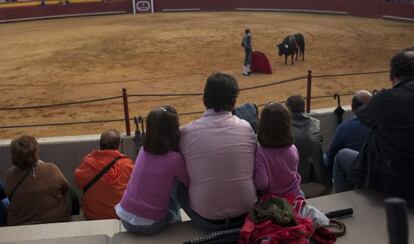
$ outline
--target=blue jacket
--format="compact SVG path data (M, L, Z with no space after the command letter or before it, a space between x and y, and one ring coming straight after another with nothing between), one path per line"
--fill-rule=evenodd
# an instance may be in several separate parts
M0 181L0 226L5 225L6 225L7 209L9 203L5 193L4 186L2 181Z
M367 139L370 131L370 129L363 124L358 117L355 117L350 120L344 122L337 127L329 148L327 152L328 163L328 167L331 173L332 172L332 168L335 156L340 149L348 148L359 152Z

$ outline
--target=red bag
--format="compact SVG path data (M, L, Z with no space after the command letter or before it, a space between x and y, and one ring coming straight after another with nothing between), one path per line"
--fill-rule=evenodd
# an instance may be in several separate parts
M314 231L313 227L313 223L311 219L307 219L301 218L297 208L293 207L296 225L294 226L281 226L272 222L272 220L266 220L256 224L250 219L249 215L246 217L245 222L241 229L240 233L240 237L239 244L258 244L262 243L277 244L308 244L309 240L312 235ZM271 197L271 194L267 194L260 199L260 201L265 201ZM287 201L292 205L296 205L298 204L293 204L296 200L288 196ZM302 201L302 199L298 199L298 201Z

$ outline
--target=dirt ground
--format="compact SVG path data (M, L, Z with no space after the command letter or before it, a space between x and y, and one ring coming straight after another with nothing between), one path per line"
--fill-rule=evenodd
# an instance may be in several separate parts
M206 78L210 74L218 71L232 74L238 79L240 88L306 75L308 69L312 70L314 75L387 70L390 57L398 50L414 44L414 24L410 23L355 17L308 14L222 12L218 13L176 13L145 15L122 15L35 21L0 25L0 108L49 104L116 96L120 95L123 87L127 88L129 94L184 92L201 92ZM42 123L82 121L123 118L123 108L121 99L112 101L46 109L0 111L0 126L21 125ZM314 79L312 96L353 92L359 89L379 89L391 86L387 74ZM0 139L12 138L23 133L28 133L40 137L99 133L106 128L116 128L125 132L123 123L100 124L9 129L0 129ZM256 50L266 53L273 66L274 75L257 74L247 77L241 76L243 53L240 43L244 28L251 28L253 35L253 45ZM181 113L203 110L201 96L192 97L154 98L130 98L130 115L146 115L150 109L163 104L172 104ZM306 80L281 85L246 91L239 94L238 105L248 101L259 104L276 100L285 100L287 96L299 93L305 95ZM305 61L285 66L282 58L278 57L274 45L288 34L303 32L306 42ZM332 98L313 101L312 108L333 107L337 103ZM199 115L181 117L182 124L199 117ZM342 103L349 104L350 97L342 97Z

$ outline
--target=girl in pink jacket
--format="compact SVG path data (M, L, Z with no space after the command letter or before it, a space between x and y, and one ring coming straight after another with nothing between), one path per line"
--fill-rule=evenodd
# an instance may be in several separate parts
M258 130L258 141L260 145L257 148L255 159L255 166L254 181L256 189L264 193L273 193L281 197L285 197L289 195L295 197L301 194L300 184L301 178L298 172L299 156L297 148L293 144L293 137L291 129L291 115L287 108L282 104L274 102L265 106L261 113Z

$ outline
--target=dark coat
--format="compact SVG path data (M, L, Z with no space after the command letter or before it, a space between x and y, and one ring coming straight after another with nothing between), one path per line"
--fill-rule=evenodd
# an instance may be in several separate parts
M410 81L402 81L390 89L383 90L375 95L368 104L358 110L357 115L364 124L372 129L367 142L362 149L356 160L353 162L349 176L351 181L358 187L362 187L367 186L373 189L410 199L414 199L414 80Z
M323 155L322 144L323 139L320 127L320 121L305 114L301 113L292 113L292 130L294 138L294 144L297 148L299 153L299 164L298 171L302 178L302 184L311 182L318 183L328 186L332 183L327 172L324 168L322 164L323 163L322 158Z

